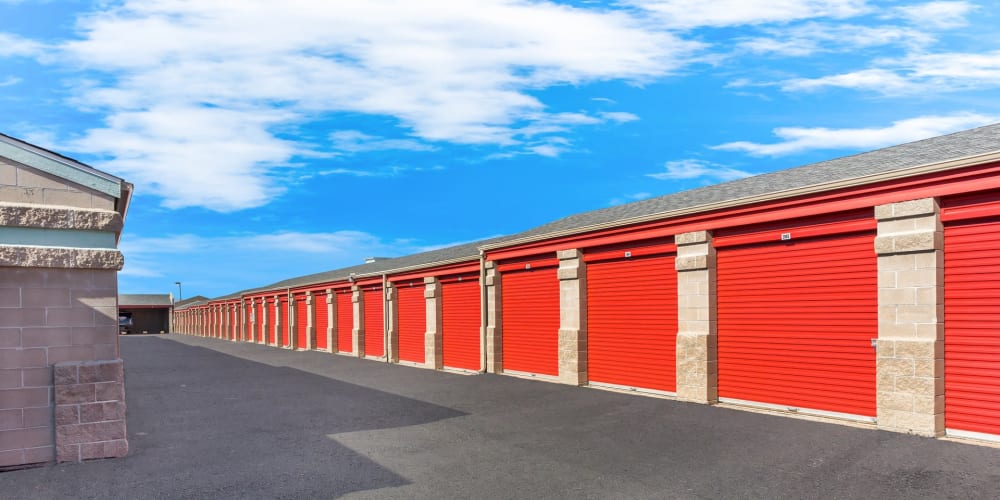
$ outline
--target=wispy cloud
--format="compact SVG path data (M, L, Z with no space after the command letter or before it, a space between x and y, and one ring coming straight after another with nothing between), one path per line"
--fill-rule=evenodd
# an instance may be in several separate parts
M665 172L647 174L647 177L664 180L708 179L722 181L729 181L754 175L748 172L707 161L695 159L683 159L681 160L669 161L664 164Z
M0 87L6 87L15 85L23 81L20 77L11 76L1 79L0 80Z
M979 53L923 53L913 54L897 59L882 59L874 62L875 67L851 72L814 78L799 78L787 80L781 83L782 89L788 91L817 91L832 87L874 92L889 95L906 95L931 92L948 92L984 88L993 88L1000 84L1000 51Z
M941 29L951 29L964 26L968 24L967 16L978 8L973 3L962 1L935 1L926 3L897 7L894 11L897 15L909 21L917 26Z
M389 139L370 135L354 130L332 132L330 136L334 150L350 153L391 150L422 151L432 151L436 148L431 145L412 139Z
M999 117L970 113L961 113L952 115L932 115L896 121L887 127L853 128L834 129L818 127L814 128L788 127L777 128L772 132L782 141L773 143L758 143L746 141L731 142L712 147L714 149L741 152L756 156L774 156L791 154L809 150L828 149L869 149L910 142L996 122Z
M818 18L831 18L840 19L860 15L870 10L865 0L718 0L711 2L693 2L686 0L630 0L628 3L649 11L665 24L673 28L687 29L701 27L716 27L754 25L769 23L779 23Z
M46 60L84 71L71 85L78 91L71 104L105 116L104 123L67 142L74 151L101 156L98 166L130 177L145 191L160 194L168 207L202 206L223 212L264 205L283 191L268 178L298 156L314 154L315 144L290 143L280 131L341 112L393 117L406 138L339 137L343 152L362 152L379 148L419 150L430 142L522 147L520 136L536 133L534 127L555 127L564 132L593 120L619 122L631 120L626 111L572 121L549 109L534 91L551 86L613 80L648 82L672 73L703 45L649 26L627 11L577 8L548 2L514 2L495 0L467 3L440 0L420 3L391 0L361 2L272 2L268 0L175 2L125 1L77 20L77 38L47 48ZM4 34L0 54L42 56L37 43Z
M441 165L434 165L432 166L395 166L381 167L369 169L357 168L336 168L319 171L318 175L324 176L337 175L344 175L358 177L395 177L408 172L439 172L447 169Z

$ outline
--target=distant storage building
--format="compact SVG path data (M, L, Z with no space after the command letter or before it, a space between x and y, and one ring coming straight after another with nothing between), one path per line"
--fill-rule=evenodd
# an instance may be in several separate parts
M867 423L880 429L931 436L948 435L1000 442L1000 232L1000 128L999 124L567 217L515 235L302 277L179 307L175 315L179 332L295 349L312 349L426 367L502 373L564 383L648 392L704 404L720 403Z
M120 294L118 298L119 330L122 334L147 334L170 333L170 317L172 312L173 302L172 294Z

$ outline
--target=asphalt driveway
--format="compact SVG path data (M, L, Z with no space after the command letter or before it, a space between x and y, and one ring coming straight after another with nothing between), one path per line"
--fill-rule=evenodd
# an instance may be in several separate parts
M46 467L0 474L0 498L335 498L592 498L995 498L1000 496L1000 449L734 410L500 376L464 376L315 352L296 352L227 341L172 335L121 338L126 374L130 454L127 458Z

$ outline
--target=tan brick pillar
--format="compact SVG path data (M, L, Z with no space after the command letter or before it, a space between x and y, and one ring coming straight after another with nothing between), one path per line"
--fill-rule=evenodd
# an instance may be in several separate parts
M718 402L717 336L716 252L712 243L711 231L696 231L676 235L677 255L675 266L677 273L678 307L678 327L676 342L676 359L677 399L685 401L710 404Z
M441 285L437 277L424 277L425 286L424 295L426 307L425 359L425 366L434 369L443 369L442 316Z
M305 319L306 323L307 345L303 348L310 350L316 349L316 335L317 335L315 323L316 323L315 316L316 318L315 310L317 303L316 298L312 292L306 292L307 315Z
M275 346L281 347L281 329L285 326L281 323L280 306L281 308L280 299L280 295L274 295L274 305L272 315L266 319L272 323L273 323L273 327L271 331L273 331L275 340ZM266 303L264 308L266 310ZM265 325L265 327L272 325Z
M317 333L320 335L325 335L327 340L328 352L336 352L334 333L336 326L336 303L334 293L332 289L326 289L324 296L324 301L319 305L322 307L326 307L327 313L327 326L326 331Z
M581 251L574 249L558 251L557 256L559 260L558 277L560 284L560 304L559 353L559 382L572 385L585 385L588 381L587 357L586 298L586 268Z
M386 357L389 362L398 363L398 308L397 291L391 282L386 284L384 289L385 299L385 310L388 316L386 327L387 340L385 348Z
M263 332L264 336L264 343L266 344L270 342L271 332L274 331L274 326L271 322L271 316L274 314L273 311L268 310L266 297L260 297L260 332Z
M501 276L494 261L486 261L484 265L486 269L485 278L487 309L486 348L486 372L491 373L502 373L502 316L501 312L502 302L502 295Z
M364 296L360 287L356 285L351 286L352 292L353 323L352 334L352 344L355 355L360 358L364 358L365 354L364 349Z
M294 295L288 293L288 320L289 342L289 348L293 350L300 348L298 344L297 332L299 319L298 316L298 309L297 304L301 299Z
M878 206L874 210L878 225L875 249L878 256L878 279L877 422L880 429L937 437L944 433L944 365L943 230L938 202L932 198L915 200Z

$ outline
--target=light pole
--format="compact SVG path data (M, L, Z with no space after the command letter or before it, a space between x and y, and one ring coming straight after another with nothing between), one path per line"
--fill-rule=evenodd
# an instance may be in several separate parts
M182 291L182 284L180 281L176 281L175 284L178 288L178 301L183 300Z

